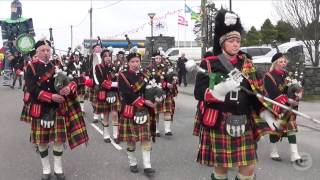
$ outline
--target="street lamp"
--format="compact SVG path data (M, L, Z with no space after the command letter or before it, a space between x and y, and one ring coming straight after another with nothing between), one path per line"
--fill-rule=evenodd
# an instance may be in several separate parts
M151 50L150 57L151 57L153 52L154 46L153 31L153 18L154 18L156 14L154 13L148 13L149 18L150 16L151 28Z
M151 37L153 37L153 19L155 15L155 13L148 13L149 18L150 16L151 26Z

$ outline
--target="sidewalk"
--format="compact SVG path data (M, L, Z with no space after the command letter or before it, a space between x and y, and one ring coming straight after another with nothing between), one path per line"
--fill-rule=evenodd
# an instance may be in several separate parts
M318 119L316 120L320 120L320 113L318 108L320 105L320 101L311 101L313 102L306 101L302 101L300 102L299 111L301 112L312 117ZM298 126L305 127L316 131L320 131L320 124L315 123L310 120L302 118L303 117L298 116L297 119ZM179 93L191 96L195 96L193 95L194 89L194 84L188 84L189 85L187 87L183 87L185 86L178 87Z

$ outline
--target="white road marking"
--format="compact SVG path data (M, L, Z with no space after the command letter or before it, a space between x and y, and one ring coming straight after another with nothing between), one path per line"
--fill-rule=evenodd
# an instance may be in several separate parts
M109 139L111 139L111 143L116 149L120 151L121 150L123 149L120 145L116 144L112 138ZM102 135L103 135L103 131L96 125L97 124L91 123L91 126L95 128L99 134L100 133Z

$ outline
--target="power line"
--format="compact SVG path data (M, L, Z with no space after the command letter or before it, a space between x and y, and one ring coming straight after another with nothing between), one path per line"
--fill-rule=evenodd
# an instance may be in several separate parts
M121 2L122 1L124 0L118 0L117 2L111 3L105 6L100 7L96 8L93 8L93 10L98 10L106 8L111 7Z

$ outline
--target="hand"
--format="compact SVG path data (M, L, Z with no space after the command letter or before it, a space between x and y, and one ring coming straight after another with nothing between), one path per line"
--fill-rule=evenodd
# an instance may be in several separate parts
M273 131L278 130L280 130L281 126L280 128L280 125L278 121L276 121L275 117L272 113L267 110L265 110L260 113L260 117L267 122L269 126Z
M299 102L293 99L290 98L289 97L288 102L291 106L295 106L294 107L299 105Z
M52 97L52 101L59 103L63 103L65 100L66 99L62 96L58 94L53 94Z
M234 80L235 81L240 84L242 82L243 78L242 74L237 68L233 68L235 69L231 70L229 74L228 73L229 78Z
M231 91L239 90L238 89L241 83L239 83L234 80L230 78L229 78L225 81L221 82L214 86L213 90L211 90L212 96L219 100L223 102L225 101L225 95Z
M70 88L71 87L66 86L62 88L59 93L60 95L65 96L69 95L71 91Z
M145 100L144 104L149 107L151 108L155 108L155 103L153 103L153 102L149 100Z
M173 87L173 85L169 83L167 83L167 87L170 89L174 88Z

